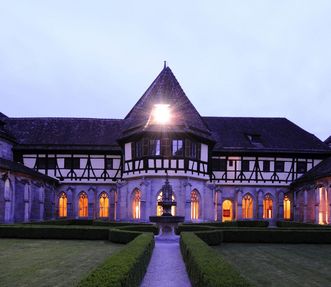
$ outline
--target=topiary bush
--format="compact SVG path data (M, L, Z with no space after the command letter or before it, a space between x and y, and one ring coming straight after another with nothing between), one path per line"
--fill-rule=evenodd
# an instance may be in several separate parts
M154 247L154 238L152 234L146 234L148 233L140 235L128 244L122 250L106 259L107 260L89 274L89 275L78 284L79 287L92 287L96 286L100 287L113 286L139 286L146 272Z
M210 231L202 231L194 232L198 237L206 243L211 246L218 245L223 241L223 231L221 230L214 230Z
M136 231L131 231L116 229L110 229L109 232L109 241L116 243L126 244L130 242L140 235L144 233Z
M159 233L159 229L156 225L152 225L152 224L150 225L133 225L123 226L117 227L117 229L124 230L132 231L145 232L151 232L155 235L157 235Z
M276 223L277 227L284 228L309 228L326 229L331 228L331 225L323 225L310 223L306 223L290 221L277 221Z
M218 254L193 233L181 232L180 245L181 251L186 267L192 286L203 287L207 286L209 287L238 286L236 287L253 286L253 285L240 275L237 270L224 260L224 258Z

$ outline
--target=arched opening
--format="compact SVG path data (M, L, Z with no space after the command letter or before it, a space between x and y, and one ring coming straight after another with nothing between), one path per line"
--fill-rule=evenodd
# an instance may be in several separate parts
M227 199L228 200L224 200L222 204L222 221L229 221L233 220L233 206L231 201Z
M284 219L287 220L291 219L291 203L289 197L286 195L285 195L283 203L284 209Z
M163 213L163 207L158 205L158 203L162 201L162 197L163 193L162 190L157 197L157 201L156 212L157 216L161 216ZM171 209L171 215L175 216L176 212L176 206L172 206ZM173 193L172 195L172 199L173 203L175 201L175 197Z
M59 217L67 217L67 197L66 193L62 192L59 197Z
M134 192L133 196L132 209L133 219L140 219L141 215L141 193L137 188Z
M86 193L85 192L81 192L79 196L79 217L87 217L88 215L88 198Z
M264 199L263 202L263 218L266 219L271 219L273 216L273 201L270 194L267 194Z
M247 194L243 197L242 202L242 218L245 219L252 219L253 217L253 199L251 195Z
M199 194L197 190L193 190L191 193L191 220L195 220L199 219Z
M102 192L99 199L99 217L102 218L107 218L109 215L109 198L106 192Z
M319 190L319 224L328 224L328 198L327 189L324 187L320 187Z

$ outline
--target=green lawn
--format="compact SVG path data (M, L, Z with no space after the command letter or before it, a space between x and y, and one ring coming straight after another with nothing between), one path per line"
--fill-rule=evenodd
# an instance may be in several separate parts
M123 247L123 245L116 244L106 241L90 241L68 240L40 240L18 239L0 239L0 286L74 286L93 269L105 259L109 255Z
M237 268L241 273L245 277L257 286L275 286L279 287L302 286L319 286L324 287L331 286L331 245L299 244L245 244L227 243L213 248L225 257L227 261Z

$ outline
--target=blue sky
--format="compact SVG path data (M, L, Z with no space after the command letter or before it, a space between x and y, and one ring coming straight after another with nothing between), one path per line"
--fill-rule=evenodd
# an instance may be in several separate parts
M331 119L330 114L331 94L331 1L295 1L291 0L281 1L172 1L32 1L0 0L0 85L1 111L9 116L21 117L32 116L123 118L162 69L163 61L167 61L186 93L202 116L225 116L286 117L323 140L331 134Z

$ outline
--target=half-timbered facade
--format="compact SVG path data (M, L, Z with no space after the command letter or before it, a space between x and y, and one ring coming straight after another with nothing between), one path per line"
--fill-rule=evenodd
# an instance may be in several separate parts
M126 221L149 221L149 216L162 214L158 202L162 196L161 189L167 177L172 187L177 205L172 210L173 214L184 216L186 221L253 219L296 219L305 220L298 215L297 194L289 187L331 155L331 150L328 145L285 118L258 118L202 117L185 94L169 67L165 67L124 119L32 118L12 118L0 114L1 130L0 134L1 160L24 169L19 175L12 171L9 164L0 165L0 222L13 222L60 218L95 218ZM24 203L24 188L13 188L19 176L27 177L28 186L37 181L43 192L42 196L32 195L30 206L39 205L39 211L28 210L29 216L17 217L20 207L13 201L8 201L8 193L22 194ZM328 203L324 209L331 209Z

